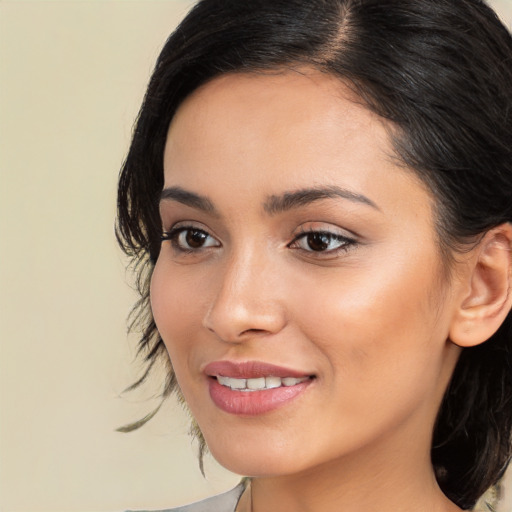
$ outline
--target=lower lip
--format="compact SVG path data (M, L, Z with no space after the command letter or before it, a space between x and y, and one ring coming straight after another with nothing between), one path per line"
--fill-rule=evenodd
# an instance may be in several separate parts
M312 378L293 386L282 386L278 388L259 390L261 391L243 391L233 390L226 386L219 384L216 378L209 378L209 390L211 398L217 407L226 412L232 414L246 416L254 416L266 413L279 408L285 405L305 391L308 386L312 383Z

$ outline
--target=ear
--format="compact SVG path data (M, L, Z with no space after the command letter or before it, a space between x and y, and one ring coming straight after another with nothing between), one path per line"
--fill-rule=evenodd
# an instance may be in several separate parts
M460 290L456 305L456 310L452 320L450 331L450 340L457 345L464 347L475 346L487 340L496 332L507 316L512 306L512 224L506 223L490 230L470 253L469 259L465 264Z

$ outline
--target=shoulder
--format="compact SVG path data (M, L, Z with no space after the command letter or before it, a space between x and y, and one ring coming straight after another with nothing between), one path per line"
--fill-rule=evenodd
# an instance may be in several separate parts
M170 509L153 512L235 512L236 507L241 496L245 488L245 482L242 482L233 489L229 491L192 504ZM138 511L141 512L149 512L147 511Z

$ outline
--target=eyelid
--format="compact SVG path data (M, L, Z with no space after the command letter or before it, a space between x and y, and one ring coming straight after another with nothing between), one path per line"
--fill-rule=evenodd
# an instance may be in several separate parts
M295 235L296 238L312 233L325 233L337 237L341 237L348 240L359 241L361 237L356 233L348 229L327 222L317 221L310 222L306 222L300 225Z
M218 240L218 237L212 233L212 230L201 222L197 221L189 220L184 220L180 221L172 222L174 223L169 222L170 227L167 229L163 229L162 237L165 237L178 231L187 229L203 231L212 237Z

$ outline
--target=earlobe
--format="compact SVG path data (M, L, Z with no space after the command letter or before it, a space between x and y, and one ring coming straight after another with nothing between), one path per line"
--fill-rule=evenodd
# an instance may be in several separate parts
M464 277L464 287L452 321L450 332L450 341L462 347L468 347L477 345L489 339L497 330L506 318L512 307L512 226L509 222L490 230L473 250Z

